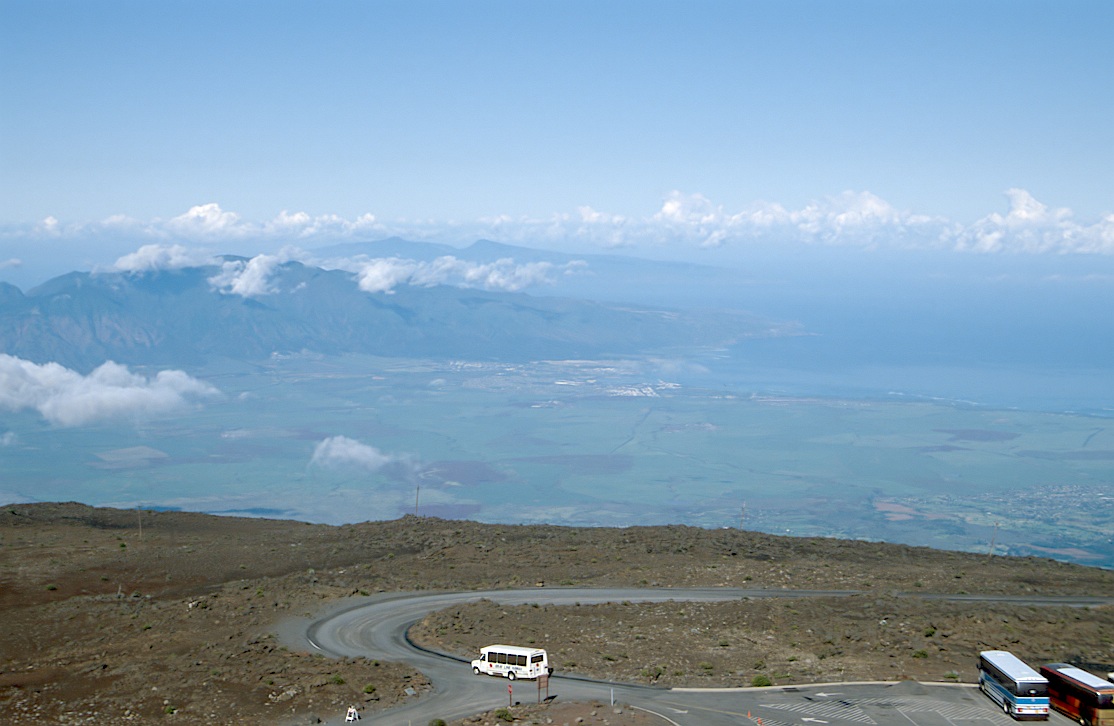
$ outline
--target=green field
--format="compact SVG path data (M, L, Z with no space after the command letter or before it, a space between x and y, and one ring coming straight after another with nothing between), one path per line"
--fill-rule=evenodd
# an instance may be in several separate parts
M13 416L5 423L13 435L0 450L4 471L0 500L69 500L126 507L142 506L294 518L335 523L394 518L408 513L495 522L612 526L677 523L708 527L744 527L768 532L872 539L986 552L1043 555L1114 567L1114 429L1102 418L937 403L788 396L724 387L713 390L673 379L649 362L559 362L524 365L443 363L353 357L342 359L285 359L250 368L236 363L195 373L222 390L223 398L175 417L73 429L52 428L30 412ZM378 468L310 464L316 445L340 435L381 451L391 462Z

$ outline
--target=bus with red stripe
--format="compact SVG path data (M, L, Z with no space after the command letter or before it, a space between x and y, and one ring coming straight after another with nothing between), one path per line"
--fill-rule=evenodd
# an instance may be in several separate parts
M1114 683L1075 666L1064 663L1052 663L1041 666L1040 673L1048 682L1048 693L1051 707L1085 726L1114 726Z

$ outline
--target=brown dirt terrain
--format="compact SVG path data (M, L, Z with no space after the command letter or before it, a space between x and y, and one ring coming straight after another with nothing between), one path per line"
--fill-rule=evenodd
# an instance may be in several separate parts
M358 659L335 660L286 650L274 635L277 623L292 616L310 616L339 599L376 591L490 589L541 585L857 589L855 597L704 603L620 604L565 607L500 607L480 602L432 615L413 632L420 641L464 656L493 641L535 642L548 648L557 668L613 680L671 685L751 685L759 675L779 684L849 679L973 680L972 660L979 649L1005 647L1034 662L1061 660L1100 664L1114 663L1114 610L944 602L897 596L897 592L1114 596L1114 572L1034 558L1002 558L864 542L780 537L738 530L703 530L681 526L602 529L495 525L414 517L339 527L172 512L96 509L77 504L8 505L0 510L0 719L9 724L311 722L336 716L355 703L366 716L421 695L429 686L423 675L404 665ZM646 714L605 704L556 704L511 709L520 723L577 723L637 726L661 722ZM489 713L456 723L504 723Z

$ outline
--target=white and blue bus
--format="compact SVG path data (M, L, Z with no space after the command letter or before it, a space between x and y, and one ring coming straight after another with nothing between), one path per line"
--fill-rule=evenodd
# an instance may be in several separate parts
M1007 651L995 650L980 652L978 663L980 689L1003 708L1004 712L1016 719L1047 720L1049 712L1048 680L1031 667Z

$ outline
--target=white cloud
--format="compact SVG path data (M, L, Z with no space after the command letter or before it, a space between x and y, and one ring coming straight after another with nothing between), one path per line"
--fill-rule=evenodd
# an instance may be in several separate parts
M36 231L37 231L44 236L58 236L62 230L60 226L59 220L52 216L46 216L36 227Z
M391 293L398 286L404 284L419 286L449 285L500 291L519 291L534 284L551 284L553 273L559 271L569 273L583 268L587 263L576 261L560 266L547 262L516 263L513 258L503 258L490 263L473 262L446 255L427 262L395 257L389 258L370 258L364 257L333 259L316 263L327 269L339 269L354 272L360 289L373 293Z
M213 288L224 294L235 294L247 298L275 293L270 281L274 271L282 261L279 256L260 254L246 261L240 260L225 261L220 272L207 280Z
M242 236L250 231L247 225L240 222L239 215L233 212L226 212L216 203L208 203L192 207L185 213L171 219L164 224L169 231L184 237L235 237Z
M192 400L217 395L215 388L178 370L163 370L150 379L129 371L127 367L110 361L105 363L86 376L55 363L39 364L0 353L0 409L15 411L30 409L38 411L51 424L66 427L79 426L103 420L124 417L141 417L166 414L185 406Z
M395 457L383 453L373 447L344 436L334 436L325 439L316 445L311 460L311 465L332 469L347 468L355 468L374 471L397 460Z
M868 192L855 193L846 192L836 197L828 199L823 202L813 202L798 212L789 214L789 220L801 230L810 234L826 237L837 237L843 234L864 229L887 228L893 229L900 228L909 221L909 217L904 215L880 198Z
M661 222L687 224L705 224L721 222L724 217L722 207L715 207L710 200L699 194L684 194L679 191L675 190L670 193L653 219Z
M868 192L850 192L811 202L800 209L790 210L777 203L759 202L738 212L730 212L704 195L674 191L666 195L657 211L641 219L605 213L588 206L579 207L575 215L556 215L550 218L509 220L505 217L482 220L488 227L477 230L476 235L533 246L543 242L560 245L576 241L603 248L634 247L664 247L713 248L759 241L779 243L814 243L870 246L886 242L906 245L923 244L925 239L934 239L944 220L897 210L879 197Z
M589 206L582 206L577 209L581 222L595 224L605 223L615 226L621 226L626 223L626 218L621 215L616 215L606 214L598 211Z
M136 272L163 270L173 270L206 265L216 264L217 260L209 253L179 245L167 245L151 244L140 247L137 251L118 258L112 267L117 271Z
M421 263L411 277L411 284L426 286L445 284L456 284L460 286L481 288L488 290L519 291L531 285L549 282L554 265L548 262L517 263L511 258L503 258L491 263L477 263L459 259L452 256L442 256L428 263Z
M53 236L119 235L124 234L161 240L173 239L185 242L212 244L227 240L238 241L257 240L262 241L325 238L345 238L368 239L386 237L401 231L403 227L391 228L378 222L374 215L366 213L350 219L333 214L313 216L303 211L283 210L273 219L260 222L244 220L237 212L224 210L218 202L194 205L182 214L166 219L139 220L122 214L112 215L96 223L73 225L63 228L55 218L48 217L31 229L32 234L42 237Z
M300 232L313 224L313 220L311 216L304 212L297 212L291 213L286 210L282 210L276 218L269 223L270 229L278 231L281 230L288 230L301 233Z
M309 260L307 253L297 247L289 246L283 247L277 255L261 254L247 260L223 260L206 249L188 247L181 245L148 244L141 247L136 251L118 258L111 268L115 271L128 272L143 272L161 270L173 270L203 266L221 266L220 272L209 279L211 286L225 294L238 294L246 297L274 293L269 281L278 265L291 260Z
M759 202L744 211L729 213L700 194L686 195L674 190L666 199L653 220L700 247L717 247L730 242L775 237L781 240L859 245L874 243L879 235L902 236L911 227L932 222L929 218L900 212L879 197L868 192L845 192L837 196L811 202L800 210L788 210L777 203Z
M365 214L351 220L333 214L312 216L304 212L290 212L283 210L276 218L262 225L259 234L266 237L296 238L301 239L320 237L359 237L371 234L389 234L388 229L378 223L374 215Z
M407 282L418 267L418 263L412 260L405 260L397 258L380 258L368 260L362 263L355 263L357 268L356 276L360 289L371 293L390 292L398 285Z
M17 258L10 258L6 260L0 260L0 269L20 267L23 264L21 259Z
M0 447L5 447L14 445L17 441L17 437L15 433L11 431L8 431L0 435Z
M475 235L531 246L579 241L602 248L627 247L717 248L763 242L778 244L818 244L866 247L945 248L978 253L1114 253L1114 213L1088 225L1075 221L1069 208L1051 209L1020 188L1006 191L1010 208L1006 214L992 213L968 226L940 217L900 210L870 191L852 191L813 201L795 210L774 202L759 202L733 213L703 195L674 191L666 195L656 213L641 219L612 215L584 206L574 215L559 215L546 219L509 219L505 217L487 219Z
M1066 208L1051 208L1035 199L1027 190L1013 188L1005 192L1010 204L1007 214L992 213L955 235L954 245L957 250L987 253L1009 252L1032 253L1114 253L1114 215L1108 215L1095 224L1088 226L1074 221L1072 211Z
M167 235L165 230L155 228L151 225L140 220L121 214L115 214L104 219L92 227L90 231L97 232L104 232L114 235L121 235L165 238Z

